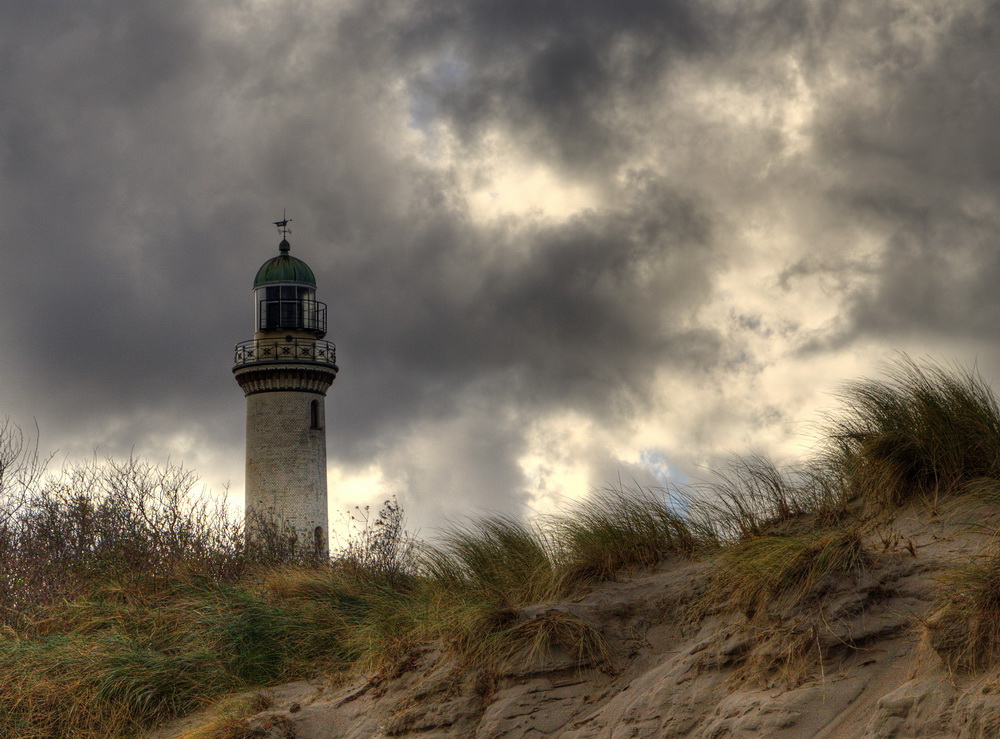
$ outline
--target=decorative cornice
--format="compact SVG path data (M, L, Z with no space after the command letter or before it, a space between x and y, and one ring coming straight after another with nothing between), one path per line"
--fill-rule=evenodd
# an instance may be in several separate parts
M328 389L336 377L337 369L336 365L320 365L292 364L286 365L271 364L267 365L254 365L234 368L235 377L246 396L266 392L292 391L309 392L325 395Z

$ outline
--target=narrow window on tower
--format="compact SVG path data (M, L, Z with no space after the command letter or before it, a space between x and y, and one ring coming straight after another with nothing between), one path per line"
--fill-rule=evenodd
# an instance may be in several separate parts
M312 400L310 404L310 429L320 429L321 425L319 401L317 400Z
M321 526L317 526L314 531L314 544L316 553L319 554L323 552L325 548L323 545L323 530Z

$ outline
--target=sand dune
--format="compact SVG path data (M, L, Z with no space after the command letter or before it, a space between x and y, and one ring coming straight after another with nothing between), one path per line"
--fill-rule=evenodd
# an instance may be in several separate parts
M580 739L595 737L837 737L1000 737L999 674L952 674L924 637L921 625L932 609L936 576L951 564L972 558L990 543L980 524L986 512L967 508L937 513L920 503L871 531L866 542L874 557L867 571L822 582L809 599L775 604L765 619L719 609L695 615L691 605L702 601L714 567L713 557L669 560L652 572L636 573L602 585L578 601L537 605L523 609L521 619L575 617L600 630L608 652L580 663L557 648L513 662L495 674L454 664L435 643L423 645L391 670L338 685L301 682L274 690L274 707L250 720L255 736L306 739L365 739L377 737L558 737ZM182 736L196 719L158 731L156 739Z

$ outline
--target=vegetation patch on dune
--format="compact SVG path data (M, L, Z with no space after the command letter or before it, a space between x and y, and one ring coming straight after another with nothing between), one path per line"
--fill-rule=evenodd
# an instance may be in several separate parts
M562 581L569 583L608 578L627 568L649 567L673 555L691 556L717 544L717 536L711 526L685 515L683 511L692 505L689 496L676 491L666 494L639 488L618 487L597 491L570 513L553 519L551 525L557 571Z
M856 381L845 386L840 394L844 409L830 420L828 462L832 468L840 470L848 486L845 494L858 497L871 509L893 509L913 497L938 498L964 492L975 481L1000 479L1000 405L988 384L975 371L919 364L905 357L889 368L886 379Z
M825 580L840 574L861 572L869 558L857 528L809 532L801 535L754 537L738 543L722 553L707 597L712 601L752 616L776 605L787 605L787 601L803 603L816 596Z
M970 562L958 563L939 580L938 607L924 625L927 640L953 670L980 670L995 666L1000 660L1000 551L995 549L991 552Z

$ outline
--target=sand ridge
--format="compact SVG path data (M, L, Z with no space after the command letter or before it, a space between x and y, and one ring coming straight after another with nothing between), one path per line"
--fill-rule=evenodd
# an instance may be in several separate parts
M841 576L823 584L821 600L781 605L763 621L717 608L692 618L692 604L699 601L711 581L714 558L670 559L651 572L626 574L575 601L534 605L521 611L522 620L558 613L574 616L597 629L607 642L607 655L581 664L557 648L489 675L459 667L433 643L419 646L392 670L343 683L301 682L274 690L274 707L249 720L255 736L288 739L372 739L384 737L558 737L569 739L654 737L909 738L1000 736L1000 681L997 674L953 675L935 651L921 639L920 623L932 610L936 577L950 564L980 554L991 541L981 524L987 512L966 507L943 513L918 503L869 533L865 545L875 554L871 567L860 576ZM193 726L190 719L152 734L155 739L178 739Z

